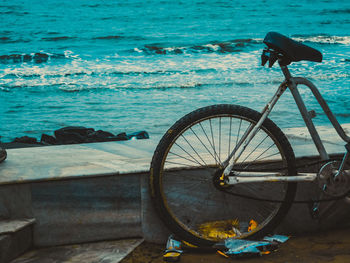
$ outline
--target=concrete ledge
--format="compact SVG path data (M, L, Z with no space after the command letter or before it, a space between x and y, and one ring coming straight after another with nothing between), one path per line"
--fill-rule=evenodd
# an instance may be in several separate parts
M15 149L8 150L8 159L0 165L0 199L3 205L0 210L0 217L13 219L27 217L35 218L37 222L34 228L34 246L50 246L122 238L142 236L149 241L164 243L169 233L157 216L154 210L149 196L148 183L148 172L151 159L159 138L154 139L119 142L97 143L88 144ZM318 225L310 217L309 209L306 204L293 206L286 222L280 227L283 231L287 230L291 232L319 229ZM318 154L309 137L305 136L307 130L300 128L285 130L297 155L298 156ZM325 148L331 152L342 152L344 144L328 135L329 128L322 128L321 137L327 136ZM332 209L335 213L328 217L332 223L337 222L336 218L346 204L339 201ZM298 196L302 197L307 192L315 186L308 185L301 186L298 191ZM341 216L348 219L347 212ZM324 227L328 227L328 223L323 223Z
M292 128L284 129L283 131L286 135L292 146L296 156L296 157L319 155L306 127L299 127L297 128ZM345 145L344 141L340 138L335 129L331 126L317 126L316 128L326 149L329 154L334 153L340 153L345 152L344 144ZM346 134L350 135L350 124L343 124L342 126Z
M12 184L16 184L54 180L70 179L82 177L95 177L122 174L138 173L148 171L150 162L157 140L148 139L123 142L92 143L87 144L39 147L12 149L8 150L8 159L0 165L0 185Z

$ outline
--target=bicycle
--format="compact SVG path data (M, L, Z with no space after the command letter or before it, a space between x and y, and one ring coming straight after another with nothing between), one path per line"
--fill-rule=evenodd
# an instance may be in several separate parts
M261 56L263 66L268 62L271 68L277 61L285 78L279 86L276 92L260 113L247 107L225 104L208 106L196 110L179 119L163 136L154 153L150 170L150 186L152 200L161 219L170 230L182 239L199 246L210 246L229 237L234 238L257 238L271 233L286 215L295 198L297 182L318 182L322 196L329 196L335 199L345 197L350 190L348 180L348 165L350 145L350 139L346 134L316 87L311 81L301 77L292 77L288 67L290 63L304 60L318 62L322 62L322 54L315 49L275 32L269 32L262 41L267 45ZM289 141L281 130L268 116L279 99L287 88L290 90L319 153L323 165L317 173L298 173L294 153ZM298 90L297 85L304 85L309 87L339 135L344 140L346 151L341 161L330 159L312 121L312 114L308 112ZM313 210L316 214L321 199L313 202Z

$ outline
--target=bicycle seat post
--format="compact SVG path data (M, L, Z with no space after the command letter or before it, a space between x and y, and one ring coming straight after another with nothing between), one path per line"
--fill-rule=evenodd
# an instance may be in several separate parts
M287 65L284 64L282 60L277 61L279 62L279 66L280 66L282 71L284 75L286 80L289 81L292 77L290 72L287 66Z

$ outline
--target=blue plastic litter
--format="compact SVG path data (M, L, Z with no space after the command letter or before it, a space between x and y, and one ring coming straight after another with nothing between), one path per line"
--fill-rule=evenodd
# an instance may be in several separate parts
M183 252L182 248L181 250L182 244L182 242L175 239L173 235L170 235L167 242L166 249L164 252L163 257L163 261L170 262L178 262L180 259L180 257Z
M273 236L268 236L264 237L264 239L262 240L273 242L283 243L287 241L289 238L289 237L282 235L275 235Z
M229 257L241 257L256 256L260 256L264 254L268 254L278 248L280 244L285 242L290 238L282 235L275 235L273 236L268 236L264 237L262 241L256 241L240 239L229 238L225 240L224 244L217 244L216 247L224 254Z

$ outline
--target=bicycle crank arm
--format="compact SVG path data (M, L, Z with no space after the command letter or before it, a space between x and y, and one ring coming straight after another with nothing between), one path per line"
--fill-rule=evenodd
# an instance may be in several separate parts
M226 178L225 185L234 185L244 183L268 182L299 182L312 181L316 180L318 174L314 173L300 173L299 172L297 176L280 176L280 174L276 173L277 174L267 173L258 173L262 175L256 176L256 172L254 175L250 176L249 173L244 173L244 176L229 176Z

